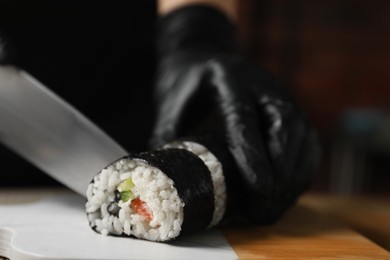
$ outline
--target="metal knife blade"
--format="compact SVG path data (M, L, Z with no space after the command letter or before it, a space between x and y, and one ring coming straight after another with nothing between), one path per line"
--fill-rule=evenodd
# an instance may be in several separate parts
M126 154L125 150L87 118L73 107L26 72L13 66L0 66L0 141L27 160L60 182L84 196L89 183L98 172L110 163Z

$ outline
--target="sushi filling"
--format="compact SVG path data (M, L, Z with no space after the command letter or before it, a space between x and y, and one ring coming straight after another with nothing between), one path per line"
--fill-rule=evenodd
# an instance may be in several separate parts
M95 177L93 182L88 186L86 208L89 221L92 228L99 233L106 235L110 234L117 235L132 235L141 238L156 241L164 241L177 237L180 233L183 220L183 210L184 204L179 197L172 180L158 169L140 161L129 159L123 159L119 161L103 170Z
M214 210L212 220L209 225L208 228L218 225L222 219L225 213L226 209L226 203L227 199L226 192L226 186L225 179L223 173L223 169L222 165L216 157L204 146L198 143L187 141L182 142L175 142L168 144L164 145L163 148L171 148L184 149L189 151L198 156L202 160L209 170L210 172L214 190Z
M138 197L135 197L132 190L134 188L134 184L131 178L127 178L120 183L117 187L117 189L115 192L116 196L116 200L110 204L107 209L110 214L115 215L119 213L120 209L119 202L122 206L126 204L131 208L133 212L142 216L144 220L149 221L149 222L153 220L153 215L151 211L145 202Z

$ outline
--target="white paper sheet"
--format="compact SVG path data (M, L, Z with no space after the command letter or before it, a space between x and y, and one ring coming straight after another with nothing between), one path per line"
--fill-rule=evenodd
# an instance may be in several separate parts
M213 229L190 235L184 236L169 244L152 242L129 238L103 236L96 233L90 229L84 210L84 197L72 195L60 195L31 204L8 206L0 206L0 255L16 260L49 259L67 259L71 260L78 259L175 259L239 259L219 230Z

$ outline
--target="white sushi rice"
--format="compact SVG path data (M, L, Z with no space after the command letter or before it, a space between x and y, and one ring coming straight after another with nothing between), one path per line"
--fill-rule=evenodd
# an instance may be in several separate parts
M141 161L128 159L123 159L104 169L95 177L93 182L88 186L86 209L90 225L98 232L104 235L133 235L140 238L155 241L165 241L177 237L180 233L183 220L183 212L184 204L178 195L177 191L172 180L164 174L161 170L146 164ZM124 180L131 177L134 187L130 190L133 192L134 198L138 198L145 202L153 217L151 221L146 220L144 216L142 216L133 210L131 206L131 200L124 203L121 199L117 204L119 208L117 215L109 212L110 204L115 203L115 192L119 184Z
M226 185L222 165L216 157L204 146L198 143L187 141L182 142L175 142L168 144L164 145L163 148L175 148L188 150L198 156L205 164L208 168L211 174L211 178L213 183L214 193L214 202L215 206L212 219L208 227L212 227L218 225L222 219L225 213L226 209L226 202L227 198L226 193Z

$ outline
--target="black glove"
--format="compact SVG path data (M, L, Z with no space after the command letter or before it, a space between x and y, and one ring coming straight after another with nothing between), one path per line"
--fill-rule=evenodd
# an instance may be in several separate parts
M184 136L207 130L213 133L217 128L221 129L228 149L233 157L238 170L237 177L241 184L241 190L237 191L245 198L241 203L242 211L256 223L272 223L287 209L309 184L319 152L316 136L303 115L290 99L283 89L260 67L250 62L239 54L234 34L234 28L226 17L214 9L203 6L191 6L172 12L158 21L157 34L158 70L156 86L157 118L151 143L154 147Z

